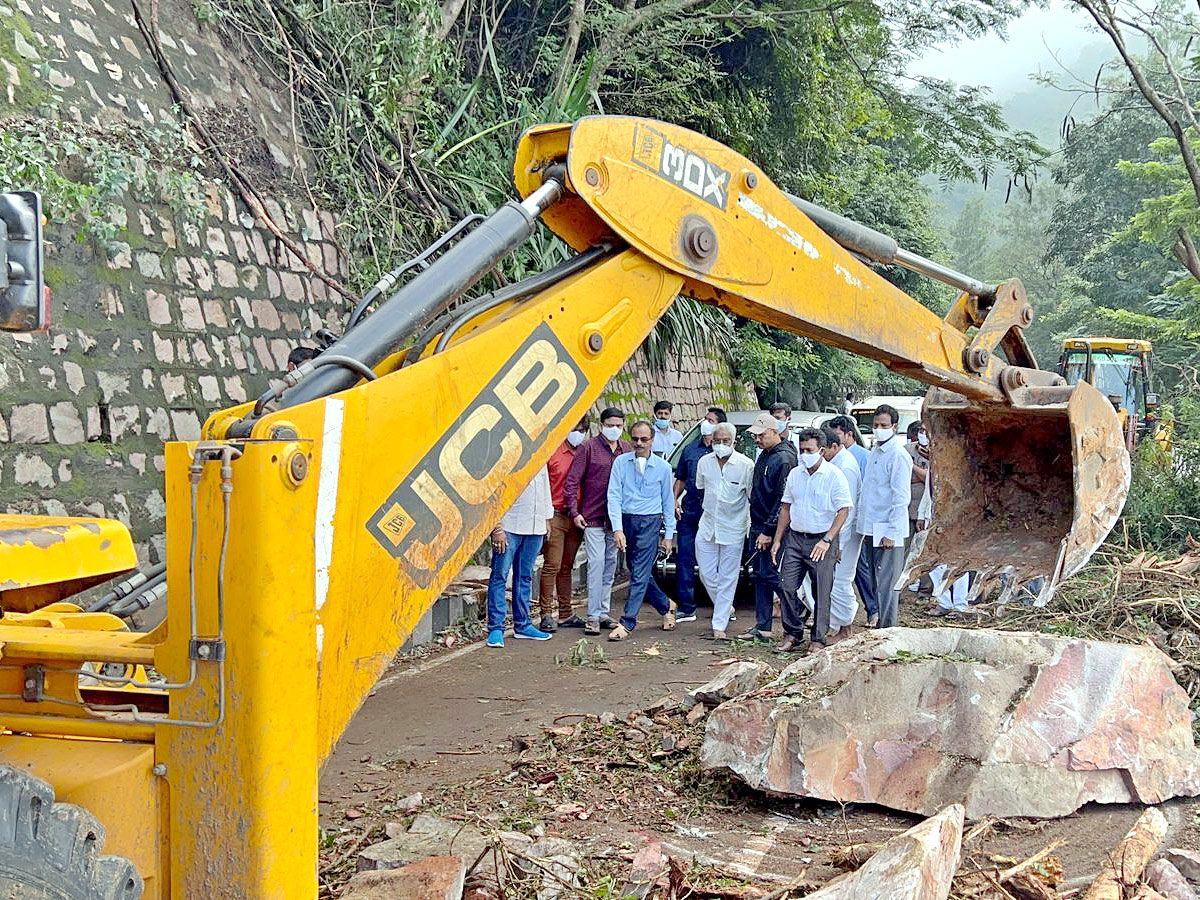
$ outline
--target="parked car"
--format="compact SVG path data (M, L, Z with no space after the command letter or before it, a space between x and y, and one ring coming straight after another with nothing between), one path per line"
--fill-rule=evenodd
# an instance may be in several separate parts
M899 412L898 434L903 436L911 423L920 420L924 396L891 396L881 395L868 397L853 404L851 415L857 423L863 442L869 448L874 442L872 430L873 418L877 407L884 404L892 405Z
M764 410L739 410L727 412L727 419L738 429L734 448L751 459L756 459L757 447L754 436L746 430ZM839 414L835 412L820 412L801 410L793 412L789 420L788 435L791 440L797 432L806 428L820 428ZM660 553L655 572L659 584L670 596L675 597L677 563L674 549L671 554ZM743 568L737 590L735 605L741 606L746 599L752 607L753 582L749 569L750 556L748 552L743 553ZM685 434L680 443L667 458L673 469L677 466L685 449L701 439L698 421ZM708 597L696 572L696 597L699 602L707 601ZM858 442L865 445L862 433L856 426L855 437Z

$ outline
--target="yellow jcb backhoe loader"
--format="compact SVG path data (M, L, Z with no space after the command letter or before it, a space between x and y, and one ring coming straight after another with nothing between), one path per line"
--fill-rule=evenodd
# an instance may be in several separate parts
M1151 384L1152 342L1148 340L1105 337L1074 337L1065 339L1057 371L1071 385L1084 381L1096 388L1114 405L1123 430L1127 449L1132 453L1142 439L1149 436L1169 452L1172 438L1172 426L1159 420L1159 399Z
M939 563L1060 579L1083 565L1120 513L1130 466L1113 406L1087 383L1072 387L1037 366L1021 334L1033 314L1019 282L986 285L910 254L886 237L781 192L756 165L715 141L668 124L633 118L595 117L530 129L520 141L513 174L520 199L460 229L437 258L314 360L289 374L287 390L211 416L199 441L166 445L167 619L148 635L99 629L62 612L53 628L0 621L0 726L0 860L0 896L16 885L68 885L62 896L181 898L299 898L316 896L318 770L361 702L419 618L678 295L685 295L883 362L932 386L924 408L939 482L937 520L917 567ZM466 291L535 230L540 219L578 254L544 273L463 302ZM907 266L957 286L963 292L945 321L880 277L861 258ZM33 564L39 548L28 545L9 564ZM102 829L107 828L107 851L129 859L97 858ZM149 686L136 673L146 665L163 677Z

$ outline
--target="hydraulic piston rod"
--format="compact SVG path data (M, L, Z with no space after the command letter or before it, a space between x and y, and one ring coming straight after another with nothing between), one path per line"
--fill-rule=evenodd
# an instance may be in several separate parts
M954 270L902 248L894 238L796 196L787 194L788 199L834 240L847 249L880 264L895 265L947 284L976 297L994 297L996 287Z

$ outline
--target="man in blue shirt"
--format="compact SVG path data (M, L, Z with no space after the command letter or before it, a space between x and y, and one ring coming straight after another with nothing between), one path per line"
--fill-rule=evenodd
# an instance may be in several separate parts
M844 448L849 450L859 466L860 474L864 470L868 456L869 451L856 440L853 421L848 415L840 415L829 420L828 426L836 432Z
M653 407L654 440L652 446L652 452L656 455L665 458L671 454L682 440L683 434L672 426L673 404L668 401L660 400Z
M676 522L672 486L672 469L666 461L652 453L653 427L648 421L638 421L629 430L634 451L620 455L613 462L607 492L608 513L617 547L626 553L630 576L629 594L619 626L610 632L608 640L623 641L635 629L640 608L646 599L663 617L663 630L674 630L675 624L674 605L653 579L653 570L660 542L660 528L664 534L662 544L669 554L674 539Z
M703 510L703 491L697 489L695 482L697 466L701 458L711 452L712 434L716 424L727 421L724 409L710 406L700 424L700 439L684 449L675 470L674 494L676 499L676 514L679 520L677 538L676 577L677 623L696 621L696 605L694 591L696 568L695 544L698 526Z

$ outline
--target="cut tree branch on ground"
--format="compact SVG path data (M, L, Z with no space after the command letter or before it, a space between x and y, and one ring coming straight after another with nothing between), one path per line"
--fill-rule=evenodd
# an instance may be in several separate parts
M1163 814L1155 807L1150 807L1142 815L1117 846L1108 865L1104 867L1083 896L1082 900L1122 900L1139 882L1144 869L1157 852L1167 834L1167 822Z
M146 21L136 0L130 0L135 21L173 99L180 107L203 144L203 148L217 163L246 205L283 246L287 248L309 271L342 297L357 303L358 296L312 263L304 249L285 233L269 214L253 186L221 149L219 144L192 107L177 80L158 39L156 31Z

